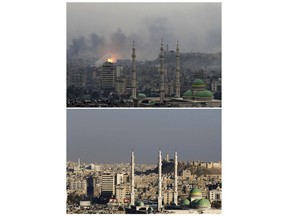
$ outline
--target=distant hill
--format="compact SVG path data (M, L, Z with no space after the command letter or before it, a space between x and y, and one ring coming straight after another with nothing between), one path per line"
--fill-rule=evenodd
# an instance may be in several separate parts
M183 53L181 54L180 55L180 65L185 68L196 69L203 68L211 66L221 66L221 53L214 54L202 53ZM164 54L164 63L166 67L170 65L175 67L176 63L176 56L175 52L169 52ZM158 57L152 64L156 65L160 64L160 60Z
M221 174L221 169L208 169L201 167L196 167L192 165L180 162L178 162L178 175L180 175L183 171L184 170L190 170L191 174L195 174L198 176L205 174ZM172 160L168 161L163 161L162 164L162 174L165 174L174 173L174 161ZM153 173L158 174L158 167L154 168L156 169L150 170L148 170L144 173L146 174ZM143 172L135 172L136 175L144 174Z

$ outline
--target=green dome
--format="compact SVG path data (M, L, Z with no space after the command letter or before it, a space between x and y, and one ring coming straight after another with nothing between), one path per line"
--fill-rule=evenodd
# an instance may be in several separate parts
M201 86L205 85L203 81L200 79L195 79L192 84L192 86Z
M192 201L191 200L190 207L193 208L197 208L197 202L201 199L196 199Z
M200 189L196 188L192 188L190 192L190 197L197 197L201 196L202 198L202 193Z
M136 201L135 204L137 206L144 206L144 203L141 201Z
M142 99L146 98L146 95L142 93L139 93L137 97L137 98Z
M190 201L188 199L184 199L182 202L182 206L183 205L189 206L190 205Z
M198 97L213 97L213 93L211 91L207 90L202 90L204 91L199 91L195 93L195 96Z
M211 206L211 205L208 199L205 199L204 198L200 199L197 203L197 208L210 208Z
M183 96L189 97L187 96L193 96L193 92L191 90L187 90L187 91L183 93Z

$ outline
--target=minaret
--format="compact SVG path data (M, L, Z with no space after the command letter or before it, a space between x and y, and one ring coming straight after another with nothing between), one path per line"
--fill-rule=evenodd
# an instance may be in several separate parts
M176 151L174 154L174 202L177 206L178 204L178 193L177 182L178 172L177 168L178 164L177 153Z
M136 71L135 60L136 56L135 51L135 41L133 40L132 56L132 81L131 85L132 89L132 97L135 98L136 98Z
M134 190L134 165L135 167L134 160L134 153L132 150L131 157L131 190L130 199L131 199L130 201L131 205L135 205Z
M176 86L175 90L176 88L176 93L175 97L178 98L180 97L180 70L179 59L180 55L179 50L179 43L177 39L176 55Z
M163 103L164 101L165 95L164 78L164 70L163 66L164 56L163 43L163 39L161 39L161 45L159 59L160 57L160 103Z
M162 187L161 188L162 184L162 178L161 180L162 174L162 159L161 152L159 149L158 164L158 211L161 211L162 205L162 197L161 193Z

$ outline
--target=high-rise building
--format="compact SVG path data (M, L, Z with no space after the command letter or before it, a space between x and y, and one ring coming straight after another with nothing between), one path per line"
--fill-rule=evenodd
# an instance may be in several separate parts
M116 177L116 185L119 185L124 183L124 174L120 173L117 173L115 177Z
M123 71L124 69L124 67L120 65L118 66L116 66L116 77L119 77L124 75Z
M115 195L115 174L111 172L103 172L102 177L102 192L101 194L105 196L110 196Z
M113 90L115 87L115 66L110 62L105 62L102 67L101 78L101 85L102 89L108 89Z

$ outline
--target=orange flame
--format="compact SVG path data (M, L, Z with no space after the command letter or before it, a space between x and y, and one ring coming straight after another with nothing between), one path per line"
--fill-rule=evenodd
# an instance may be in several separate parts
M107 57L107 62L111 63L115 63L117 60L117 56L114 54Z

